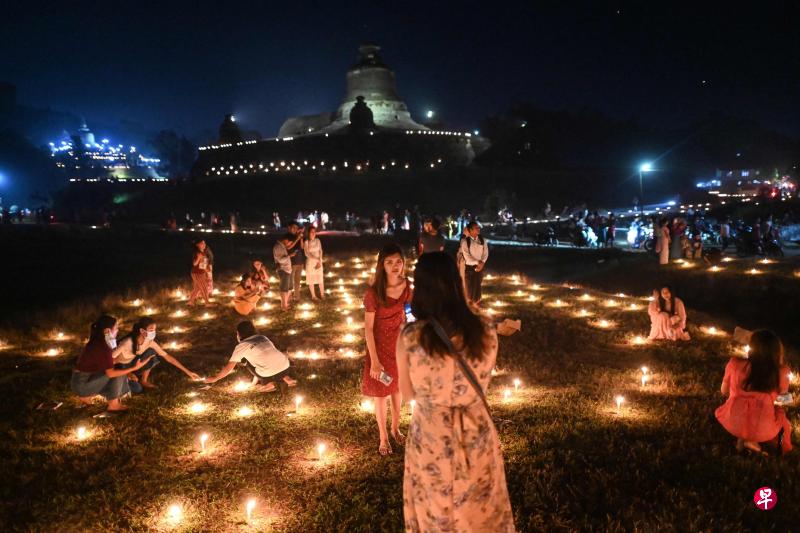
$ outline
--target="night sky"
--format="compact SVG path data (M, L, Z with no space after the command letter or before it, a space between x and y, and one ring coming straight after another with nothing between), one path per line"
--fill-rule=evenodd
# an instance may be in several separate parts
M416 119L432 108L449 127L474 129L483 117L502 111L515 101L525 100L547 109L593 107L620 118L632 117L664 127L681 126L713 109L756 119L769 127L800 136L800 48L796 26L800 13L795 3L733 2L704 7L676 7L674 2L591 2L591 7L541 7L485 2L386 3L280 2L156 4L104 2L17 3L0 14L0 80L17 84L19 103L73 112L95 122L139 121L148 129L172 128L192 136L217 128L224 113L234 112L243 126L272 137L287 116L335 110L344 92L344 72L355 62L358 43L371 39L382 46L384 59L396 72L399 90Z

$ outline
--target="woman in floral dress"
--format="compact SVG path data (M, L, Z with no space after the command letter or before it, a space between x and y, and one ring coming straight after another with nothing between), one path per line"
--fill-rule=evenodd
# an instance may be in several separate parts
M491 323L473 312L466 303L455 262L442 251L421 256L415 269L415 289L411 307L418 321L406 326L398 339L397 358L401 390L405 399L416 401L406 445L403 491L405 529L411 532L465 532L469 531L514 532L514 525L498 436L482 396L490 381L497 354L497 335ZM463 372L456 358L460 356L471 372ZM450 338L447 344L441 336Z
M405 276L405 265L402 251L396 244L388 244L381 251L378 257L373 285L368 288L364 298L365 316L365 336L368 354L365 360L362 376L362 395L375 397L375 414L380 436L379 453L384 456L393 453L386 429L386 400L391 396L391 435L398 444L404 444L405 437L399 430L401 398L398 387L397 365L395 355L397 339L405 319L404 305L411 300L411 288ZM391 377L391 382L387 385L379 380L382 372Z

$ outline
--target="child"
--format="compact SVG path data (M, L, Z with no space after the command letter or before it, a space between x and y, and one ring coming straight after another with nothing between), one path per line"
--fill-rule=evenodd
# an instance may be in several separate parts
M792 450L791 437L792 429L784 410L774 404L778 394L787 394L789 386L789 368L785 364L783 347L777 335L767 330L759 330L752 333L749 340L750 351L747 359L735 357L730 359L726 367L721 389L722 394L728 396L726 402L716 410L715 415L722 426L737 439L736 448L740 451L746 448L757 453L763 453L760 443L770 441L774 442L783 454Z
M197 381L201 377L189 370L176 359L165 351L155 340L157 332L155 320L149 317L142 317L134 325L130 333L122 339L113 351L114 369L127 369L137 366L136 371L129 374L131 392L140 393L145 388L157 388L150 378L151 370L160 363L162 358L186 374L189 379ZM146 360L148 364L136 366L141 360Z
M283 353L275 348L274 344L265 336L257 333L252 321L247 320L239 323L236 329L238 342L229 361L226 366L222 368L216 376L204 379L205 383L211 384L229 375L234 369L237 363L244 362L248 370L253 376L252 383L264 385L259 389L267 392L277 391L276 383L282 380L290 387L296 386L297 382L289 375L290 369L290 363L288 357Z

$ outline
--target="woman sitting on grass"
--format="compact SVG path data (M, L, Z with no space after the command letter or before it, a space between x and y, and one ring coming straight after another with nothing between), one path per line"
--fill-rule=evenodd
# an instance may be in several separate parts
M149 357L141 358L128 368L124 369L115 369L113 361L112 350L116 345L116 338L118 330L117 319L108 315L104 315L92 324L89 340L77 361L71 377L71 388L79 397L82 404L89 405L95 395L102 395L108 402L107 411L112 412L128 410L128 407L122 405L120 399L130 393L127 376L138 370L151 362Z
M200 380L200 376L184 367L178 360L164 351L156 341L156 323L151 317L142 317L133 327L131 332L119 342L118 346L113 350L114 367L118 369L129 369L137 366L136 371L129 374L131 390L135 393L140 393L145 388L156 388L150 377L152 369L160 363L160 357L185 373L191 380ZM147 364L139 365L142 360L147 360Z
M726 402L716 410L715 415L722 426L737 439L737 450L749 449L758 453L764 453L759 443L772 441L783 454L792 450L791 439L792 429L784 410L774 404L778 394L787 394L789 387L789 369L784 360L784 351L781 341L772 331L760 330L753 333L749 342L750 349L748 359L732 357L727 364L721 388L722 394L728 396Z
M237 344L229 361L219 372L216 376L207 378L203 381L210 384L222 379L231 373L235 368L237 363L244 362L249 372L253 375L252 385L259 384L263 386L259 389L265 392L272 392L277 390L277 384L281 379L290 387L296 386L297 382L290 375L290 361L284 353L276 349L274 345L266 336L258 334L252 321L248 320L239 323L236 328Z
M690 340L689 333L685 331L687 316L683 301L675 296L670 286L664 284L658 289L653 291L653 297L647 310L651 320L651 331L649 337L651 339L682 340L686 341Z
M258 285L259 281L254 281L252 273L242 275L240 283L234 288L234 299L233 301L234 307L239 314L245 316L251 313L256 306L260 298L261 290Z

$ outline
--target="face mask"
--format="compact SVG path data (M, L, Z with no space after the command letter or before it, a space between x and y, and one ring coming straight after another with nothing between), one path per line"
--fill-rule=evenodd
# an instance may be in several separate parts
M151 341L155 339L156 335L156 331L147 331L146 336L146 340Z
M111 349L115 349L117 347L117 343L116 338L113 334L109 333L105 333L105 340L107 344Z

